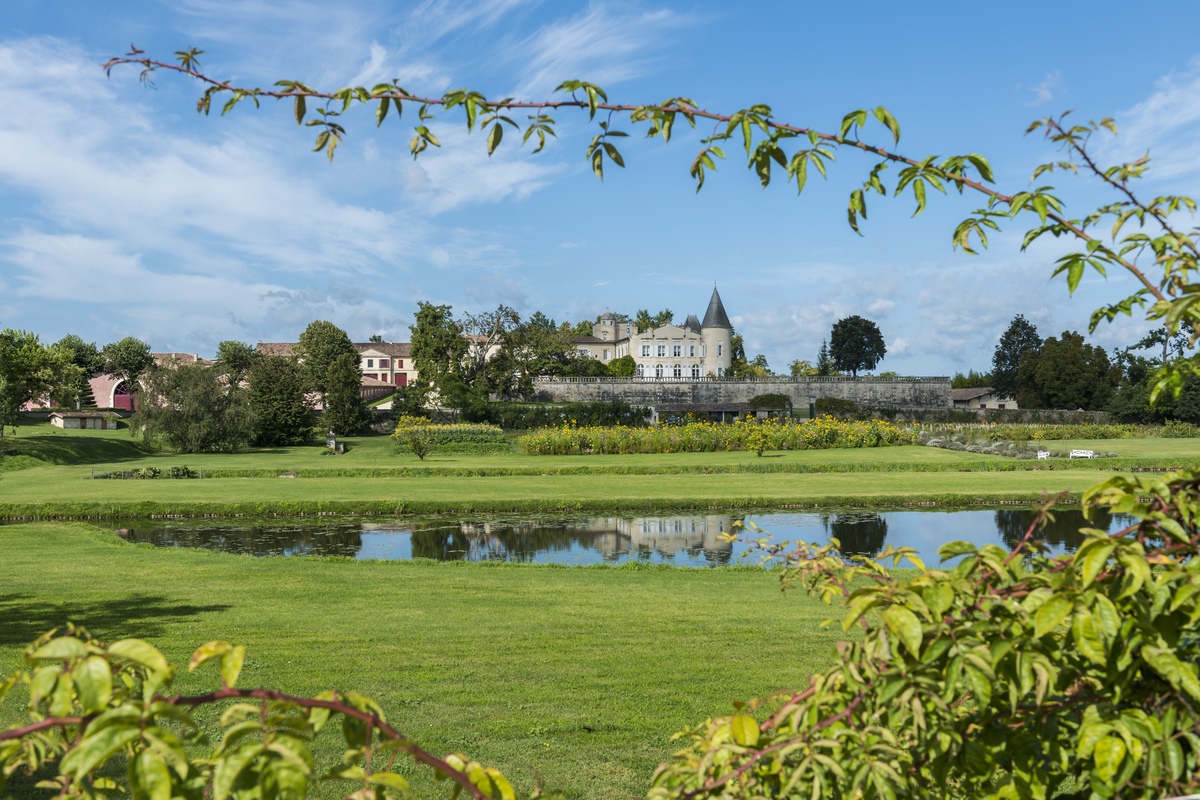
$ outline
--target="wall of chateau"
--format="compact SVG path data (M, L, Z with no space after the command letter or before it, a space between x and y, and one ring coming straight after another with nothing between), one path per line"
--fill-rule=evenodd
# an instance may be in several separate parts
M951 409L950 379L945 377L922 377L889 379L862 378L736 379L662 381L630 379L582 378L539 378L534 380L535 399L545 402L586 402L621 399L635 405L724 403L744 403L761 394L786 394L796 407L806 407L810 398L836 398L848 400L864 406L901 409Z

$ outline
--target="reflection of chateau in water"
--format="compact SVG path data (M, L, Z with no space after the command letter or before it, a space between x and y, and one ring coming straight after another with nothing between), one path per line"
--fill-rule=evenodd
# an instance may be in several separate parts
M330 525L259 525L215 526L210 518L199 525L178 524L167 527L143 528L144 522L131 523L131 527L118 529L118 534L129 541L149 543L159 547L179 547L208 549L231 553L258 556L281 555L356 556L362 546L362 526L357 524Z
M412 531L412 554L414 558L430 558L440 560L494 560L529 561L546 554L582 548L597 552L605 562L617 562L626 557L649 561L655 556L670 562L682 553L691 561L703 560L711 564L729 563L733 548L732 541L721 541L721 536L733 530L734 517L727 514L685 517L628 519L615 517L557 521L531 520L468 521L451 524L433 522L426 525L414 525Z

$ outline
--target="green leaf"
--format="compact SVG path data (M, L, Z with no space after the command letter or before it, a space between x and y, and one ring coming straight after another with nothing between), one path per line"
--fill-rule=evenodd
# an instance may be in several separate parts
M1040 638L1063 622L1070 613L1073 607L1073 602L1061 595L1055 595L1047 600L1038 610L1035 616L1035 638Z
M82 642L75 637L63 636L52 639L44 645L39 648L30 656L31 660L42 661L60 661L84 657L88 654L86 648Z
M894 605L884 611L882 615L888 630L900 640L914 657L919 658L922 639L922 630L920 621L912 611L902 606Z
M379 100L379 105L376 112L377 127L381 126L382 123L386 117L390 108L391 101L391 97L384 97Z
M403 776L390 772L375 772L367 778L368 782L372 784L382 786L406 794L410 792L409 782Z
M1081 572L1084 587L1088 587L1103 570L1107 563L1109 557L1115 548L1115 543L1106 543L1090 549L1084 554Z
M503 130L501 123L497 122L490 129L487 139L487 151L489 156L491 156L502 140Z
M211 658L223 656L231 650L232 646L227 642L218 640L209 642L196 649L189 661L188 668L188 673L193 672L200 666Z
M294 116L298 125L302 125L306 112L306 98L302 95L297 95L294 100Z
M942 561L946 561L952 558L977 552L977 547L973 543L962 541L953 541L943 545L938 549L938 553Z
M94 734L86 736L80 744L65 755L60 764L60 773L65 774L74 774L75 780L79 780L108 759L127 744L140 737L140 728L135 725L113 725L102 729Z
M610 143L604 141L603 146L605 151L611 160L620 167L624 168L625 165L622 157L618 150Z
M135 800L172 800L172 782L167 766L159 756L149 750L142 750L129 764L128 775Z
M1090 611L1084 609L1076 612L1072 625L1073 638L1081 654L1095 664L1103 666L1108 660L1103 641L1097 633L1094 619Z
M86 714L98 713L107 707L112 697L112 674L110 666L104 658L93 655L76 664L72 673L78 692L79 701Z
M221 656L219 664L219 670L222 680L226 686L231 688L235 686L244 662L245 648L242 644L233 647Z
M235 782L245 769L263 752L264 748L261 742L250 742L231 753L227 753L217 761L213 775L213 783L212 800L226 800L229 796Z
M1121 738L1114 736L1106 736L1096 744L1093 754L1097 774L1105 782L1111 781L1118 771L1127 751L1125 743Z
M740 714L732 717L730 723L732 736L735 742L744 747L753 747L759 742L760 729L758 724L751 716Z

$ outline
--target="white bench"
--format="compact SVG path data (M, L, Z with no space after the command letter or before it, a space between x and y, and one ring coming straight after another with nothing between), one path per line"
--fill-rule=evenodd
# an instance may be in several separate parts
M1094 451L1090 450L1072 450L1070 453L1069 458L1073 459L1078 458L1082 458L1091 459L1096 457Z
M1047 451L1037 450L1037 460L1048 460L1051 455L1051 451Z

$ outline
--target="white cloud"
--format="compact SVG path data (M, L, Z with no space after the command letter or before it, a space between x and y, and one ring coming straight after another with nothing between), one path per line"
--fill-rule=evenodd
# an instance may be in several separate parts
M1027 87L1032 96L1026 105L1040 105L1055 99L1062 82L1062 76L1058 69L1045 74L1041 81L1031 87Z
M1192 59L1184 70L1170 73L1156 81L1154 91L1144 100L1117 114L1114 119L1121 133L1115 140L1107 137L1102 138L1097 149L1105 162L1136 160L1149 150L1152 160L1149 176L1156 179L1181 177L1200 170L1200 139L1195 132L1200 119L1200 56Z
M584 79L605 87L642 75L662 58L653 54L663 52L664 37L694 23L692 18L669 10L616 12L599 3L574 17L553 22L509 48L509 52L520 58L522 77L514 95L520 98L548 93L566 78Z
M886 318L892 314L896 307L896 303L891 300L881 298L874 301L867 308L867 313L873 316Z

